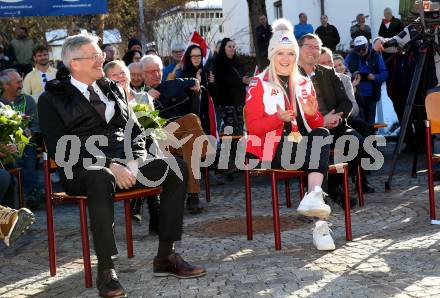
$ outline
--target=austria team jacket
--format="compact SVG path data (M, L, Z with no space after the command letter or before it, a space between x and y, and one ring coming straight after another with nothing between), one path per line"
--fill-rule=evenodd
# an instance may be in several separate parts
M280 88L268 81L268 70L253 78L249 86L246 98L245 111L245 118L248 135L248 140L246 146L246 151L256 156L261 160L266 161L272 161L283 132L284 122L277 117L277 104L283 109L285 109L285 101L284 94ZM290 94L290 98L297 98L301 116L304 121L304 125L309 132L314 128L323 127L324 123L324 119L321 113L317 110L315 114L311 115L304 113L301 102L305 103L310 100L317 101L315 91L311 80L298 74L295 91L295 95Z

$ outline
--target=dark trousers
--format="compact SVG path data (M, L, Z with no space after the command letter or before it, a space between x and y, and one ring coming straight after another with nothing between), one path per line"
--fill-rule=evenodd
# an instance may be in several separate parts
M337 127L330 130L330 134L334 135L333 141L334 141L333 145L334 145L339 137L346 135L351 135L355 137L358 141L359 143L359 148L358 153L354 159L348 162L350 174L354 174L357 167L360 163L362 158L365 157L364 158L369 156L365 150L364 149L363 145L365 138L358 132L354 129L346 125L342 124ZM349 144L347 143L346 142L345 147L346 145L344 154L346 154L347 153Z
M307 138L307 144L304 144L305 149L304 162L300 167L292 170L301 170L305 171L309 173L314 172L318 172L322 173L326 177L327 175L329 162L330 152L330 145L326 145L322 146L320 150L312 148L317 143L313 144L313 139L316 137L321 137L322 139L329 136L329 131L324 128L316 128L307 134ZM304 137L300 143L295 143L287 140L284 136L281 141L278 145L275 154L274 158L272 161L271 167L275 169L280 169L284 168L281 161L282 159L282 155L283 147L287 145L287 144L292 145L291 155L285 157L293 166L296 157L299 153L301 142L305 142L306 140ZM310 162L318 161L318 166L316 167L312 166Z
M114 204L113 197L117 188L115 178L112 173L108 168L97 167L93 170L81 168L75 169L73 179L67 180L64 185L67 194L72 195L86 195L88 207L94 246L97 257L102 257L111 256L117 254L117 250L113 228L114 222ZM160 198L159 241L176 241L181 240L184 205L188 177L185 162L177 157L176 159L183 178L182 182L175 172L168 167L165 159L156 159L143 166L139 170L148 180L153 181L158 181L166 175L162 185L162 192ZM144 187L141 183L137 182L134 188Z
M220 114L224 124L224 127L229 126L233 127L233 134L235 135L239 135L243 134L243 128L244 124L243 117L243 105L219 105L219 108Z
M375 123L376 112L376 108L377 102L375 97L363 97L363 101L358 101L358 104L360 109L361 119L363 116L363 120L368 124L371 125Z

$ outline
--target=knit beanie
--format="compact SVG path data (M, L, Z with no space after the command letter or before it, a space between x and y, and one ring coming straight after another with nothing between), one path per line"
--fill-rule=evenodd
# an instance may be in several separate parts
M133 38L130 39L128 43L128 50L130 50L132 46L137 45L139 45L142 49L142 45L140 41L140 40L137 39L133 37Z
M296 55L298 55L299 49L298 44L294 36L293 32L293 28L290 22L286 19L282 18L283 19L278 19L274 21L272 25L272 29L273 33L269 43L268 52L268 59L270 60L273 55L280 50L285 49L294 51Z

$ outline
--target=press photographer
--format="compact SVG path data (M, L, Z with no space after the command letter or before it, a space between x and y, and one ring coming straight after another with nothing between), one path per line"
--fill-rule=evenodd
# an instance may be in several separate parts
M410 131L413 125L415 129L414 150L413 175L415 174L417 153L416 148L421 148L425 144L424 135L424 121L426 117L424 102L427 91L438 85L438 80L440 73L440 65L438 65L440 58L439 35L440 13L440 0L425 1L415 0L413 10L408 13L407 19L411 21L409 25L404 30L394 37L386 39L379 36L373 43L373 48L377 51L389 51L398 48L400 53L410 53L415 59L415 66L411 83L406 100L400 104L406 106L401 117L401 131L395 151L390 175L388 180L385 185L386 190L390 190L390 185L398 155L400 152L407 127ZM411 72L411 69L405 69L401 72ZM398 82L399 86L403 86L404 82Z

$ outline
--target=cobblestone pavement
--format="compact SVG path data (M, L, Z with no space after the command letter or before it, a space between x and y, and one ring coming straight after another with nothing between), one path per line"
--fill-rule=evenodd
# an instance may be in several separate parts
M117 206L116 231L119 253L116 264L120 279L131 297L257 297L440 297L440 254L439 250L440 228L429 224L426 173L421 170L415 179L410 176L411 155L401 155L392 185L393 193L383 193L383 183L388 176L387 166L368 178L378 192L366 195L366 207L352 209L353 241L346 243L343 212L337 205L332 206L333 212L330 219L337 247L335 251L327 252L317 251L312 244L312 233L313 223L305 223L299 220L295 210L299 200L294 200L293 209L286 208L282 198L280 212L285 221L290 219L297 224L284 227L282 234L282 251L275 251L271 224L263 233L255 233L253 241L247 241L244 230L244 182L242 176L236 175L235 180L228 185L212 187L212 202L205 205L205 211L201 216L185 215L183 242L177 243L177 249L189 261L207 266L208 274L204 277L193 280L180 280L173 278L152 278L152 260L156 251L158 242L156 238L148 235L148 219L141 225L134 225L134 242L135 258L127 259L124 234L122 204ZM58 253L58 276L49 277L45 211L37 211L37 223L11 248L0 247L0 297L97 297L96 288L86 289L84 285L78 211L75 205L63 204L56 207L56 237ZM268 179L263 177L253 180L253 209L255 217L268 218L267 222L271 222L271 195ZM96 276L96 259L93 255L92 260L94 278ZM242 222L238 232L228 234L228 227L232 232L237 230L236 222ZM296 198L296 182L292 182L292 195ZM424 169L424 161L419 161L419 169ZM388 153L385 160L389 161L391 157ZM219 232L216 236L216 222ZM285 196L280 191L280 199ZM228 226L228 218L233 223Z

